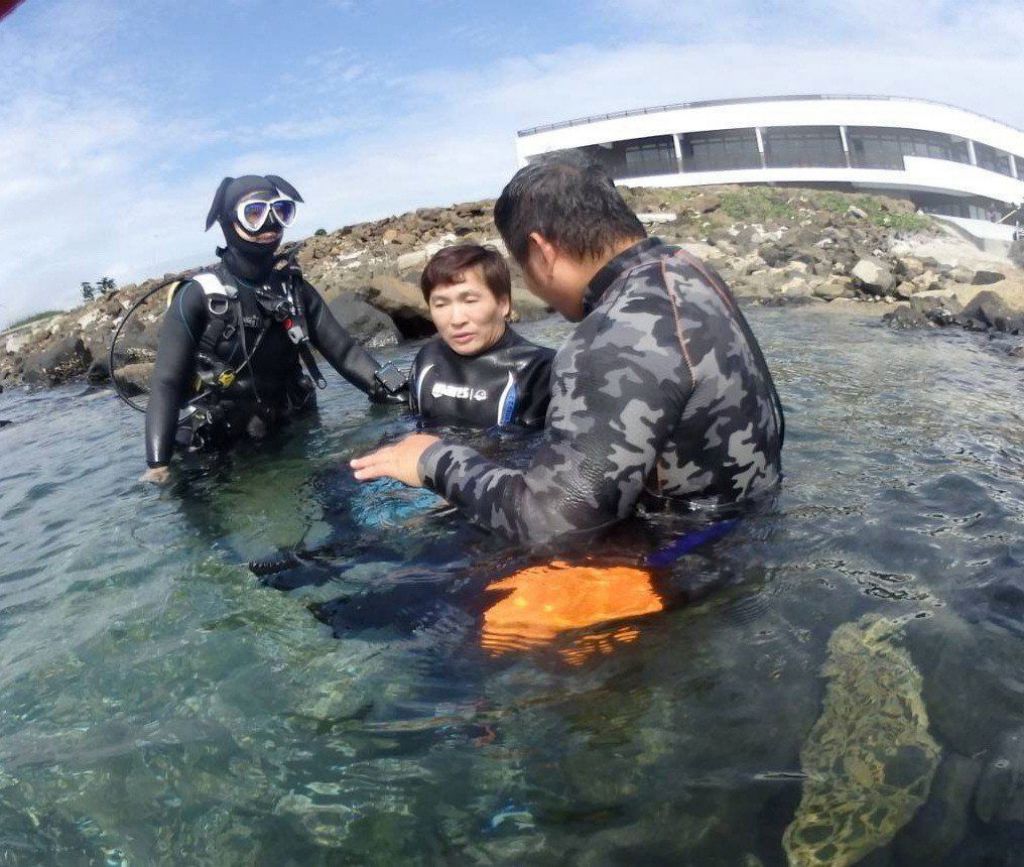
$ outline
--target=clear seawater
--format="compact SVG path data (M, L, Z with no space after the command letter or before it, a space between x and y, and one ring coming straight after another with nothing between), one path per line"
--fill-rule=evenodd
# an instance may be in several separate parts
M660 577L674 603L604 627L568 628L540 640L485 641L486 611L500 596L487 586L536 561L468 526L429 493L353 482L345 460L412 426L398 410L369 408L362 397L332 374L317 420L304 421L273 442L247 446L229 458L187 462L165 490L142 485L142 419L103 390L77 386L0 395L0 416L15 422L0 432L0 865L147 864L783 864L782 835L801 798L800 750L823 707L828 636L871 611L903 620L903 641L921 673L930 729L943 752L983 770L1004 738L1024 725L1024 462L1020 363L982 336L959 333L893 333L877 325L877 317L760 309L749 312L787 408L786 480L776 500L746 517L732 533L682 558ZM1014 822L981 822L971 793L959 792L957 838L943 849L948 864L1012 864L1022 838ZM595 562L632 564L677 529L662 515L590 550ZM926 827L874 851L864 864L933 864ZM296 548L320 552L267 584L253 576L245 561ZM523 330L555 346L567 326L550 320ZM497 454L520 459L529 442L483 440ZM382 355L408 361L413 350L405 346Z

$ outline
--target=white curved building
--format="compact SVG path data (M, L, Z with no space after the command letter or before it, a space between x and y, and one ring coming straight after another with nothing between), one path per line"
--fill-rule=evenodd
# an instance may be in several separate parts
M970 219L994 219L1024 200L1024 131L962 109L930 101L894 97L810 95L737 99L669 105L583 118L519 131L516 150L521 166L540 153L579 148L598 158L618 181L637 186L685 186L723 184L785 184L885 192L906 196L929 212Z

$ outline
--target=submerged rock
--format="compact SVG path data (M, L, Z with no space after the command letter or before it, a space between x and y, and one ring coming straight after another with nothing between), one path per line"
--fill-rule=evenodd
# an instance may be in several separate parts
M900 863L928 865L940 864L965 836L969 822L971 801L981 768L978 761L952 752L942 762L933 781L931 795L925 804L896 838L895 847Z
M940 750L928 730L928 717L921 695L922 680L907 651L893 642L901 629L897 621L869 614L859 621L840 626L829 640L829 657L822 671L829 681L822 714L811 730L801 752L801 765L807 776L797 813L784 834L783 844L791 865L852 865L891 840L927 798Z
M995 821L1012 822L1024 822L1024 728L1019 728L1004 735L989 756L989 760L982 772L976 796L975 809L978 816L983 822L990 823Z

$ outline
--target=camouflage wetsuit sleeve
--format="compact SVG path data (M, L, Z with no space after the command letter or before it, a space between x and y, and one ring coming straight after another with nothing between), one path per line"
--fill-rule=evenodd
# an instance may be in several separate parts
M472 520L519 542L540 543L577 532L594 530L630 514L669 434L676 426L693 387L693 378L679 350L670 301L664 291L640 298L623 294L607 310L588 315L553 361L550 402L543 443L525 473L499 467L468 448L440 442L430 447L420 461L423 482L464 511Z
M711 269L679 250L648 238L616 257L592 281L584 301L587 314L554 359L544 442L525 472L495 466L470 449L441 442L428 447L418 465L423 482L463 510L474 521L520 542L536 543L596 529L627 516L641 499L734 502L775 487L781 475L782 412L770 373L754 337L727 287Z

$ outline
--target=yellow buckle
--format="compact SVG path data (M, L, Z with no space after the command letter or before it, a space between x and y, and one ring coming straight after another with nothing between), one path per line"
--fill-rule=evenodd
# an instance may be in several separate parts
M221 387L227 388L232 385L235 380L236 376L234 372L229 370L227 370L221 373L217 380Z

